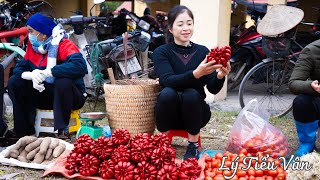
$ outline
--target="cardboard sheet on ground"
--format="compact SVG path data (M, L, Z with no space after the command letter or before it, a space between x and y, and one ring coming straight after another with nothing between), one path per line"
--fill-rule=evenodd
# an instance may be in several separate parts
M54 158L50 161L45 160L45 161L40 164L36 163L30 163L22 162L16 159L12 158L5 158L6 155L9 151L15 144L14 144L10 146L9 146L4 150L0 153L0 163L6 165L22 167L26 168L37 169L46 170L50 168L56 162L58 158ZM64 143L66 145L66 149L62 155L60 156L66 156L73 148L73 144L71 144L63 140L58 139L60 140L60 143ZM57 138L53 138L51 139L55 139Z
M50 168L45 171L42 177L46 176L50 174L61 174L65 177L70 179L73 178L87 179L92 180L103 180L103 178L96 176L83 176L79 173L73 174L74 175L70 175L67 173L67 169L65 169L65 165L67 160L67 156L65 153L64 155L59 157L56 161ZM176 159L176 163L180 163L179 164L183 161L181 160Z

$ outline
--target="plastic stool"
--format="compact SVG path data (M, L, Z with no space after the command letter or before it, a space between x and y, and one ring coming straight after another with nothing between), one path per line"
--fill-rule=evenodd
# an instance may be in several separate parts
M36 109L35 128L35 133L38 138L40 132L53 133L57 133L57 131L54 131L54 119L53 110L48 110ZM79 114L80 110L73 110L71 112L69 124L69 132L75 132L79 129L81 124L80 121Z
M172 142L172 138L173 136L177 136L185 138L189 139L188 138L188 132L184 130L169 130L167 135L169 139L169 143L171 144ZM199 133L198 144L201 149L201 137Z

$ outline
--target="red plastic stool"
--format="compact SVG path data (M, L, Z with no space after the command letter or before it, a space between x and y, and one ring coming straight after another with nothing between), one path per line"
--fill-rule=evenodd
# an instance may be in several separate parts
M189 139L188 138L188 132L184 130L169 130L167 134L167 135L169 139L169 143L171 144L172 142L172 138L173 136L177 136L185 138ZM199 133L198 144L201 149L201 137Z

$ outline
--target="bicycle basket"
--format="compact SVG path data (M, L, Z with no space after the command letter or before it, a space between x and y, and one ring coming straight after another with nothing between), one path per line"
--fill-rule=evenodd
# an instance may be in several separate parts
M125 59L124 56L124 47L122 43L121 45L119 45L112 49L108 55L106 56L109 58L113 61L120 61ZM129 59L135 56L135 51L132 44L130 43L128 43L127 54L127 59Z
M291 43L291 39L290 39L286 37L268 37L264 36L262 40L262 45L263 51L266 55L268 57L276 58L288 56L290 52Z

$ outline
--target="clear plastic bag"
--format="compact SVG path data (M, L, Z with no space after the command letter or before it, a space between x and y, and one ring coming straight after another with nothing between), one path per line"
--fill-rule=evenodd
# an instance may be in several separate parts
M236 119L229 136L226 150L239 154L241 149L246 149L249 154L255 156L269 154L271 158L286 157L289 153L288 143L287 139L280 130L276 128L269 123L270 114L266 110L259 106L258 100L253 99L243 108Z

